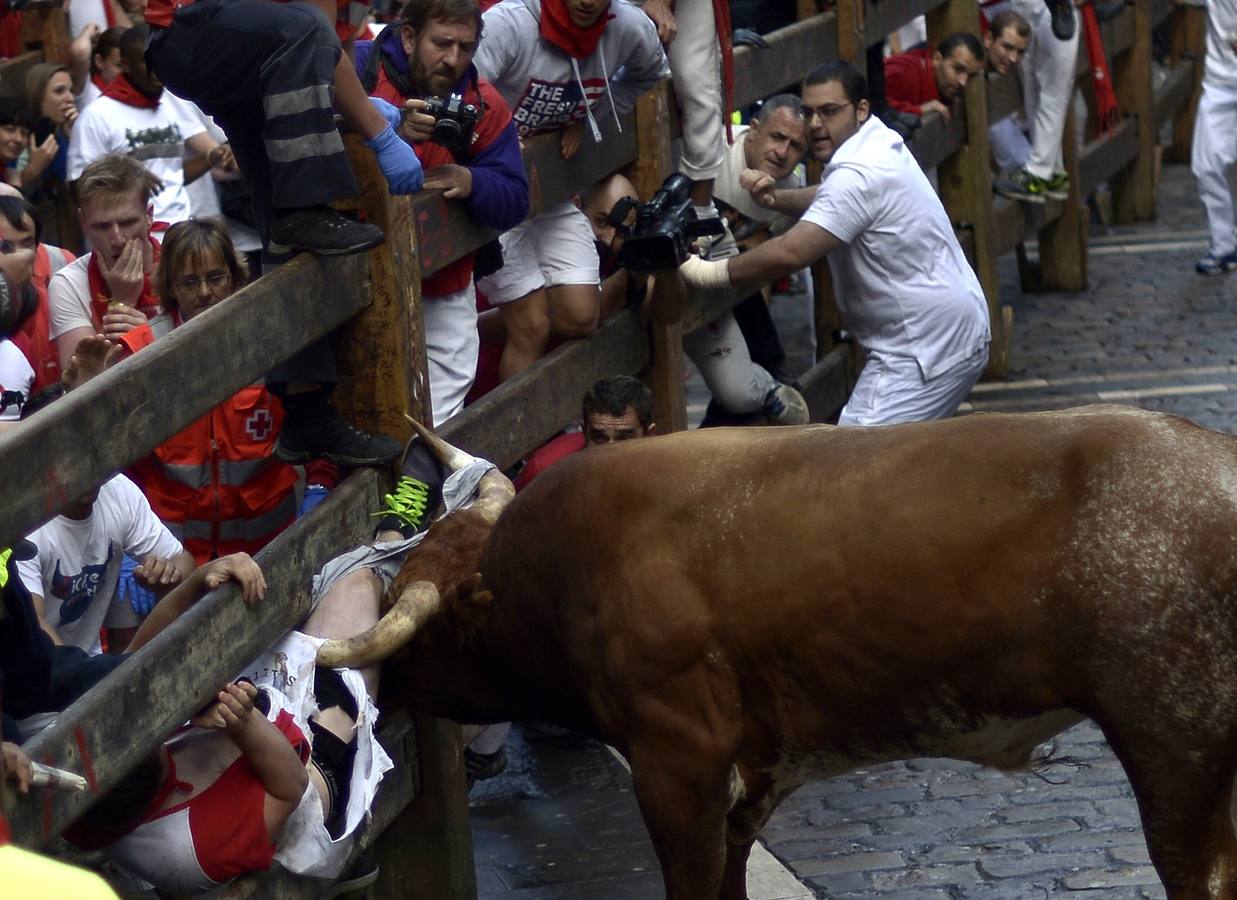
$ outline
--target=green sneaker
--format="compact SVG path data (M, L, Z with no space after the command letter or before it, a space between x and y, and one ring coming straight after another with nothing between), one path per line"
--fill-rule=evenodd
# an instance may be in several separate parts
M1063 171L1054 173L1050 178L1045 181L1045 195L1050 199L1059 201L1063 201L1068 198L1070 190L1070 179L1068 173Z
M426 529L441 499L441 486L432 487L424 481L408 476L401 476L398 480L394 492L384 495L382 508L372 515L381 518L377 527L378 532L394 530L400 531L406 538Z
M1044 203L1047 195L1047 181L1031 174L1024 169L1020 168L1005 176L998 177L994 182L994 188L997 193L1010 198L1036 203Z

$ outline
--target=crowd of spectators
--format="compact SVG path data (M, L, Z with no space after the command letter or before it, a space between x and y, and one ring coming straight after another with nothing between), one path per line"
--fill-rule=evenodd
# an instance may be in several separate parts
M641 95L669 76L683 121L674 167L688 179L693 221L715 225L680 270L691 288L743 287L744 301L683 339L713 398L703 425L789 425L809 420L770 311L770 285L828 259L844 327L866 349L867 363L839 424L876 425L952 416L985 367L990 336L986 301L936 193L906 143L921 117L952 117L971 78L1021 76L1027 115L990 124L998 191L1032 203L1069 192L1060 152L1078 39L1071 3L1048 0L985 3L985 29L869 60L870 81L852 64L822 61L799 93L769 97L743 122L731 121L730 47L794 20L796 4L650 0L411 0L374 22L366 5L314 0L325 18L304 4L71 0L70 17L77 34L70 65L39 64L30 69L25 102L0 97L0 431L219 305L294 251L342 256L382 243L382 231L329 206L357 192L334 114L362 135L394 194L435 189L498 239L422 280L421 291L433 424L443 424L484 391L526 370L560 340L584 337L625 307L668 320L676 292L656 287L674 272L629 271L622 252L645 200L622 172L606 176L572 200L535 209L522 157L530 140L549 133L563 161L616 130ZM342 467L392 463L405 447L347 424L329 399L336 376L329 337L242 389L94 490L74 499L4 559L5 624L0 629L6 755L212 588L232 579L257 603L265 586L251 556L330 493ZM442 504L442 471L416 444L378 515L382 559L363 554L319 587L312 617L275 650L284 659L222 689L212 704L147 760L74 834L82 846L105 847L124 868L176 893L203 890L272 862L335 877L387 760L373 740L377 671L313 670L313 639L350 636L374 622L393 558L413 544ZM561 457L600 444L656 435L649 390L635 378L603 378L585 398L580 423L531 456L516 479L519 488ZM71 187L84 253L45 243L48 203ZM504 729L485 730L468 749L468 772L482 778L502 770ZM1231 198L1212 245L1215 266L1235 269ZM306 672L297 696L257 675L298 659ZM1195 170L1228 166L1233 157L1198 149ZM219 833L224 813L241 821L235 834ZM1208 47L1208 91L1221 96Z

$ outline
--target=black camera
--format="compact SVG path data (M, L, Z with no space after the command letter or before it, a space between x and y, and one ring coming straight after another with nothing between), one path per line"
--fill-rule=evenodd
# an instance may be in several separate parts
M698 220L691 202L692 181L682 174L674 174L667 178L651 199L638 207L635 227L625 241L620 254L620 264L633 271L646 272L674 270L685 261L691 252L694 239L705 236L725 234L721 219Z
M452 94L445 100L430 97L426 100L427 106L424 113L433 116L436 120L430 140L438 144L457 156L465 154L471 146L475 127L480 114L478 107L464 102L461 94Z

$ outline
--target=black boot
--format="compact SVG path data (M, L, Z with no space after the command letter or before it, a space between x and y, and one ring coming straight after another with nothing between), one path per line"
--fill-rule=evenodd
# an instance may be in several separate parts
M356 466L379 466L389 463L398 457L402 450L400 443L389 436L364 432L345 422L329 399L329 391L320 388L306 392L286 394L283 398L285 419L274 449L274 456L290 464L303 464L319 457L338 464Z
M304 251L323 256L349 255L370 249L381 244L385 238L381 229L372 224L358 222L328 207L320 206L276 211L271 222L268 250L273 254L284 254Z

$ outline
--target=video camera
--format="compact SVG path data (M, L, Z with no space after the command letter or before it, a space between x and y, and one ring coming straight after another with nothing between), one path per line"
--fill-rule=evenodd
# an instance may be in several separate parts
M452 94L445 100L431 97L427 99L425 113L436 119L430 139L458 157L466 154L472 142L474 130L480 114L478 107L464 102L461 94Z
M697 218L690 196L693 182L685 176L677 173L665 179L662 186L649 201L637 207L636 224L630 236L626 238L620 253L620 263L623 267L640 272L653 272L677 269L691 253L694 240L703 236L724 234L724 228L720 219L701 220Z

